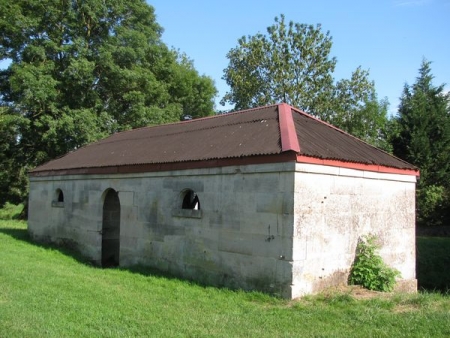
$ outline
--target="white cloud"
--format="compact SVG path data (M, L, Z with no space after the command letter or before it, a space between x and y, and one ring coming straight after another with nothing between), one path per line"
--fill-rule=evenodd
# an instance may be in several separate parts
M422 6L427 4L431 2L431 0L395 0L394 2L394 6L399 7L413 7Z

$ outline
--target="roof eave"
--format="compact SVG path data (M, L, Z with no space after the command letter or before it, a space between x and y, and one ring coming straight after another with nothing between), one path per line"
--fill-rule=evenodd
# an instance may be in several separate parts
M291 151L287 151L282 153L276 154L260 155L240 157L205 160L177 162L141 164L95 167L45 170L28 172L30 177L41 177L56 176L75 175L122 174L154 172L181 170L204 169L218 167L261 164L293 162L295 163L297 154Z
M368 164L353 162L349 162L340 160L328 159L322 159L320 158L302 155L297 155L297 163L301 163L314 164L351 169L383 173L407 175L419 177L421 172L417 169L398 168L375 164Z

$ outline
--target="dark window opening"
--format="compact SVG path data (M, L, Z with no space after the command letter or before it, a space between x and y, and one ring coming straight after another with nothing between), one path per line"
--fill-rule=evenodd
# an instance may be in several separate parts
M185 194L184 199L183 197L182 209L200 210L200 203L199 199L197 195L194 191L190 190L188 190Z
M62 190L60 189L56 189L53 200L52 201L52 207L63 208L64 206L64 195Z
M63 190L58 189L57 194L57 202L64 202L64 195L62 191Z

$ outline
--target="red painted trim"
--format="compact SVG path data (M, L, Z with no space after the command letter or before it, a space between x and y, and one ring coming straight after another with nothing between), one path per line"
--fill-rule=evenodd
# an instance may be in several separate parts
M336 160L322 159L301 155L297 155L297 163L317 164L336 167L341 167L351 169L370 171L375 172L397 174L417 176L421 176L419 170L405 169L396 168L379 165L363 164L361 163L347 162Z
M84 175L107 174L119 174L138 173L183 170L209 168L244 165L273 163L294 162L296 161L296 154L292 152L286 152L280 154L234 158L198 161L167 163L151 164L142 164L106 167L84 168L78 168L58 170L38 171L29 172L29 177L43 177L65 175Z
M291 106L290 106L285 103L278 104L279 123L281 139L282 151L294 151L298 153L300 152L300 147L292 115L292 110Z

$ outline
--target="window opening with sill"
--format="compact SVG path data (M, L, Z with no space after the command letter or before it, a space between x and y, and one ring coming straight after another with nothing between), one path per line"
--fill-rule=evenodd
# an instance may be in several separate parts
M59 189L56 189L53 201L52 202L52 206L55 207L64 207L64 194L62 190L58 188Z
M189 189L185 193L182 204L182 209L199 210L200 210L200 202L198 196L194 191Z

